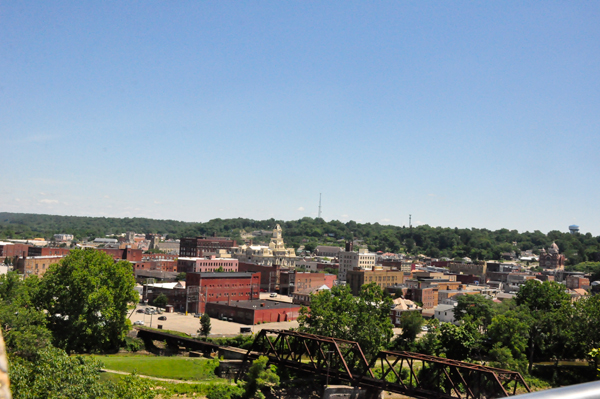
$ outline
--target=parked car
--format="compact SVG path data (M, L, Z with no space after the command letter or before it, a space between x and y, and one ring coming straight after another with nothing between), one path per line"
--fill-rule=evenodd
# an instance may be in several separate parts
M270 297L274 298L272 297L277 297L277 294L276 293L272 293L271 292Z
M240 327L240 333L251 333L252 331L251 327Z
M133 325L136 326L142 326L144 325L144 321L140 320L138 320L134 322Z
M159 319L157 320L165 321L163 320L167 320L167 317L165 316L161 316L157 318Z
M193 315L193 317L198 318L200 318L202 315L199 313L197 313Z
M422 326L421 329L423 331L428 331L428 327L426 326Z
M144 309L137 309L137 311L135 312L140 313L144 313Z

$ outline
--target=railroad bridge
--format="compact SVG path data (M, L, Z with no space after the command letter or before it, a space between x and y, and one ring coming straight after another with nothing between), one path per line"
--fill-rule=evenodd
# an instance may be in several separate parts
M325 377L349 382L353 386L364 388L374 391L389 391L421 399L440 398L468 398L482 399L514 396L520 386L524 391L531 392L521 375L517 372L415 353L407 352L380 351L375 358L368 361L357 342L285 330L261 330L246 354L238 376L246 372L252 360L262 356L267 356L270 362L277 365Z

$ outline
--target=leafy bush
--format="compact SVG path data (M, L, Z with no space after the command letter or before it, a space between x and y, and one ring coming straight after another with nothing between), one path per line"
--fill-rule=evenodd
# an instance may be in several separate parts
M136 338L126 337L123 344L123 348L128 351L131 352L136 352L144 348L144 343L142 339Z

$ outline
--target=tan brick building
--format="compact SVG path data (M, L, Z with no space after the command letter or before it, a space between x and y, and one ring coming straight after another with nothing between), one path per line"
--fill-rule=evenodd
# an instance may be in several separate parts
M377 266L372 270L366 270L362 269L352 270L347 272L346 283L350 286L353 295L358 295L362 286L374 282L383 289L390 287L399 285L404 282L404 272L396 270L383 269Z
M64 256L56 255L50 256L37 256L33 257L21 258L18 260L17 267L18 272L22 274L26 277L33 275L40 277L42 277L48 269L50 265L58 263L64 258Z

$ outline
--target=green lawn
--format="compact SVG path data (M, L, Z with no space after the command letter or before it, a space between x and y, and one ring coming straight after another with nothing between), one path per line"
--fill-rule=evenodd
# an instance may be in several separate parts
M218 364L218 360L214 360L199 358L175 357L164 357L139 355L135 356L111 355L94 356L104 364L104 368L112 370L131 372L135 370L138 374L171 379L189 380L198 381L216 379L214 371Z

